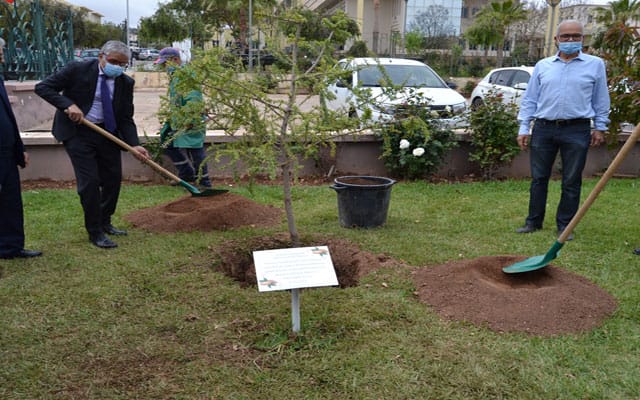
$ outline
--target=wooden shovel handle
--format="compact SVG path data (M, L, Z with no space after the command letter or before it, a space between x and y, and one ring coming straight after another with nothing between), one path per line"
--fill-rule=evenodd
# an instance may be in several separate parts
M137 154L137 151L133 147L109 132L84 118L82 118L81 123L89 127L133 154ZM178 183L182 181L179 177L164 168L152 160L147 158L138 158L143 162L148 165L156 171L160 173Z
M607 169L587 198L570 222L558 238L558 243L564 243L584 215L617 169L621 163L634 146L640 135L640 122L635 125L635 127L631 134L627 139L625 143Z

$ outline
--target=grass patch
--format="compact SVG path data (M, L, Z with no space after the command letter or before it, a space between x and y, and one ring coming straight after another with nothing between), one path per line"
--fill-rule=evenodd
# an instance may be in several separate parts
M28 260L1 260L0 269L0 398L5 399L396 399L577 399L594 398L637 399L640 392L640 290L640 258L630 251L640 244L640 214L626 211L637 202L638 180L612 180L576 230L576 240L567 243L554 264L583 275L611 293L619 302L619 310L601 327L586 334L541 338L518 334L499 334L467 323L443 321L425 305L416 301L411 276L407 271L384 269L366 277L359 286L346 289L328 288L304 290L301 297L302 331L296 337L290 334L290 295L286 292L259 293L255 287L241 289L236 282L216 271L210 248L227 239L245 239L286 230L285 223L275 228L169 234L148 233L132 228L116 250L104 251L91 246L84 230L78 198L74 190L41 190L24 192L27 247L44 250L44 257ZM350 239L369 252L385 254L424 269L454 259L506 254L537 255L545 253L556 239L554 217L560 182L551 183L547 221L542 231L520 236L513 231L525 221L528 197L528 181L509 181L496 183L432 184L421 182L395 184L386 226L378 229L346 229L338 226L336 194L327 187L295 186L294 203L300 233L317 233ZM131 211L164 203L184 195L181 189L163 186L124 186L114 225L127 227L121 217ZM281 205L279 188L256 185L252 191L237 186L233 191L262 204ZM597 181L585 181L583 199Z

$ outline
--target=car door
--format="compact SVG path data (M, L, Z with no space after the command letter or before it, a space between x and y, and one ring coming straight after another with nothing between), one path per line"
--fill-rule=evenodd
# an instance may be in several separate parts
M332 99L327 99L327 107L332 110L341 110L348 113L350 108L349 106L352 95L352 90L354 79L352 69L347 61L340 61L336 67L346 72L343 78L329 82L327 89L331 94Z
M530 81L530 76L529 72L522 70L517 70L514 74L510 86L513 90L514 95L513 96L513 100L519 105L523 95L528 85L529 79Z

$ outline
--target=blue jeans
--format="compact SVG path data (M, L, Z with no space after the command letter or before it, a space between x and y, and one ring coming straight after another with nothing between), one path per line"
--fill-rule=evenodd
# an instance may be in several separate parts
M183 180L189 182L196 183L204 187L211 187L211 182L208 173L208 168L206 162L206 153L204 148L177 148L171 145L165 149L165 154L167 154L172 161L178 172L178 176Z
M549 181L556 156L559 150L562 164L562 182L561 197L556 214L556 225L559 230L563 230L569 223L579 208L582 179L582 174L585 164L591 137L590 124L588 122L565 126L558 126L536 121L533 128L530 146L530 165L532 177L530 192L529 213L525 223L538 228L542 228L545 215Z

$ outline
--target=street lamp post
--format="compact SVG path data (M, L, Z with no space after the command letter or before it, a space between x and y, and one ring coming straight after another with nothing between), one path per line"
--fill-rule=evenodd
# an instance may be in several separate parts
M557 26L559 17L559 13L557 9L559 4L560 4L561 0L546 0L547 4L549 5L547 23L547 27L545 35L545 39L544 56L548 57L555 53L554 44L553 40L555 27Z
M248 32L248 66L249 72L253 72L253 65L252 50L253 46L252 33L252 15L253 11L252 0L249 0Z
M130 47L130 41L129 28L130 24L129 7L129 0L126 0L126 41L127 47L131 48Z

